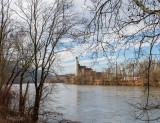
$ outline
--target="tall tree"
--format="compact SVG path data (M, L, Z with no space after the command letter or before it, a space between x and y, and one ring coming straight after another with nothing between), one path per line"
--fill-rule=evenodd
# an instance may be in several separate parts
M141 60L147 59L148 61L146 72L147 76L147 81L146 79L147 87L147 99L145 107L138 107L142 111L141 115L137 115L137 119L141 117L145 113L150 110L144 110L144 108L153 109L149 104L150 88L149 86L150 84L151 64L152 60L158 58L160 55L159 41L160 37L160 33L159 29L160 25L160 0L98 0L96 1L92 1L93 5L91 10L94 14L93 18L89 24L86 35L87 33L93 36L94 41L98 48L102 50L107 57L110 55L114 55L123 57L125 61L127 60L131 60L135 59L137 62ZM158 118L153 118L151 120L155 120ZM155 107L159 105L160 104L156 104Z
M53 64L56 59L56 54L60 51L58 50L63 50L63 48L61 48L61 44L60 40L64 37L69 37L72 28L75 24L74 17L71 12L69 8L72 6L72 1L67 0L67 1L62 0L48 1L48 2L44 0L28 0L24 1L21 0L16 3L18 9L19 10L15 11L18 16L25 25L24 29L27 34L28 39L28 43L29 41L33 47L33 54L32 73L33 77L32 77L35 87L35 95L34 106L32 116L33 121L37 121L39 112L40 104L43 93L43 91L44 83L48 75L51 71L50 70L53 66Z
M9 42L9 38L8 38L11 31L11 27L10 26L11 22L10 15L10 2L12 1L8 0L1 0L0 5L0 94L1 96L1 91L3 83L4 83L6 74L5 73L6 61L5 59L8 54L8 50L10 46L8 42Z

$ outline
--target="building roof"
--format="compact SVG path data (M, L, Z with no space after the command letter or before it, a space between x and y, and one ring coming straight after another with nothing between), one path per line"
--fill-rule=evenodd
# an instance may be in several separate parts
M94 71L90 68L84 68L80 70L89 71Z

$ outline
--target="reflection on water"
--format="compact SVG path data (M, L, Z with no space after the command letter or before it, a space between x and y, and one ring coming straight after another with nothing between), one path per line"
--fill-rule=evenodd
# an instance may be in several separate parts
M75 121L79 121L83 123L136 123L144 123L146 122L135 121L131 116L132 112L130 107L127 102L134 103L141 100L141 98L144 94L144 89L143 87L123 86L90 86L70 85L65 86L62 84L57 84L57 88L58 92L54 95L50 95L51 97L54 101L51 105L53 105L57 112L63 113L63 118Z
M159 123L160 121L148 122L136 120L131 116L134 112L131 110L131 106L127 103L135 104L139 103L143 105L146 100L146 99L144 95L144 87L132 86L93 86L71 85L64 85L59 83L55 85L52 92L49 96L46 101L45 99L46 105L46 107L42 107L41 111L42 110L50 110L54 112L62 113L63 115L63 119L65 119L75 121L79 121L82 123ZM150 99L152 103L160 100L160 98L157 98L158 97L160 97L160 88L158 87L151 87L150 90L152 97L157 97ZM30 88L29 91L30 95L28 96L32 97L35 93L33 84L30 84ZM158 110L153 110L155 111L151 112L153 117L159 116L160 115L160 111ZM52 84L46 84L45 85L50 87L48 88L52 88ZM18 85L14 85L14 89L18 89L19 87ZM24 87L26 86L24 83ZM50 121L51 123L54 121ZM55 117L52 118L55 119ZM52 110L55 109L54 111Z

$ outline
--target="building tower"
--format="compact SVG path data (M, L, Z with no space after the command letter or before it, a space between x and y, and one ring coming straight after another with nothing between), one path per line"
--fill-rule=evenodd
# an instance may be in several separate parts
M76 57L76 76L78 76L79 70L79 66L78 57Z
M121 66L120 70L121 74L120 72L122 79L123 80L124 80L125 72L124 66Z
M117 62L115 62L115 77L117 77Z
M121 70L121 74L123 77L125 73L124 66L121 66L120 72Z

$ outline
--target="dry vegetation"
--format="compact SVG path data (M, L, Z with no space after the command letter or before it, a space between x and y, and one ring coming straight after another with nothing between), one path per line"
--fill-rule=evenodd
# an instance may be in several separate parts
M57 54L62 51L64 47L61 39L65 37L71 38L75 34L72 32L74 25L80 21L75 19L75 15L69 11L72 6L72 2L69 0L57 0L53 1L37 0L1 0L0 3L0 98L1 115L6 118L11 116L11 120L21 120L21 118L26 121L26 119L30 119L34 122L38 122L39 118L40 109L45 101L45 97L49 94L51 90L44 86L45 81L50 73L55 73L54 68L58 66L58 59ZM28 92L30 88L29 83L33 83L33 87L35 87L31 89L36 91L32 96ZM47 114L51 115L52 112L41 112L41 117L43 114L47 120ZM14 89L13 84L18 83L18 90ZM19 116L20 119L16 118Z
M129 68L127 76L131 77L139 77L138 81L142 81L147 87L146 95L147 93L146 105L138 108L138 110L142 110L142 115L137 116L136 119L143 117L144 111L146 114L146 109L151 110L156 107L160 108L159 103L151 106L148 101L150 96L150 87L151 83L159 83L159 68L155 67L154 63L159 65L159 61L153 61L159 59L160 55L159 41L160 33L159 29L160 25L160 0L129 0L125 3L124 0L90 0L93 4L90 11L94 14L93 18L88 25L84 33L75 28L77 23L78 25L86 23L85 19L83 20L74 15L77 15L69 10L73 10L72 0L55 0L50 3L43 0L1 0L0 3L0 100L0 111L2 119L12 116L11 119L15 121L17 117L26 119L30 119L34 122L38 121L41 105L45 98L50 92L44 86L49 73L55 73L54 69L57 65L58 53L62 51L64 45L61 39L67 37L75 40L81 36L83 40L77 43L90 43L92 47L88 50L94 51L93 58L98 57L99 51L103 52L103 56L107 57L116 55L117 57L123 55L125 61L129 61L126 56L126 52L129 52L132 48L133 58L137 63L141 63L138 61L146 60L142 64L138 64L137 68L130 64L126 70ZM112 76L113 72L106 70L101 76L101 82L104 83L113 81L117 84L120 84L120 80L124 81L124 75L118 74L116 76ZM78 84L85 84L88 82L95 82L96 85L98 76L94 73L87 73L75 78ZM34 85L35 95L31 97L31 95L28 96L29 84L31 81ZM19 88L17 93L11 91L13 88L14 83L19 83ZM128 28L133 27L138 27L132 32L128 34ZM23 85L23 82L27 83L25 89ZM8 122L8 120L0 120L3 122ZM107 63L112 63L109 58ZM109 69L112 65L108 65ZM157 120L159 118L151 120ZM89 40L90 38L94 40ZM146 46L148 46L146 51Z
M77 76L71 75L67 75L64 80L67 83L83 85L130 85L143 86L147 85L148 75L148 64L149 64L147 60L144 60L138 63L135 62L135 63L132 62L125 65L123 65L117 66L117 74L115 71L115 67L106 69L103 72L87 71L83 73L82 72ZM158 61L152 60L151 65L149 80L150 79L149 85L152 86L160 86L160 62Z

